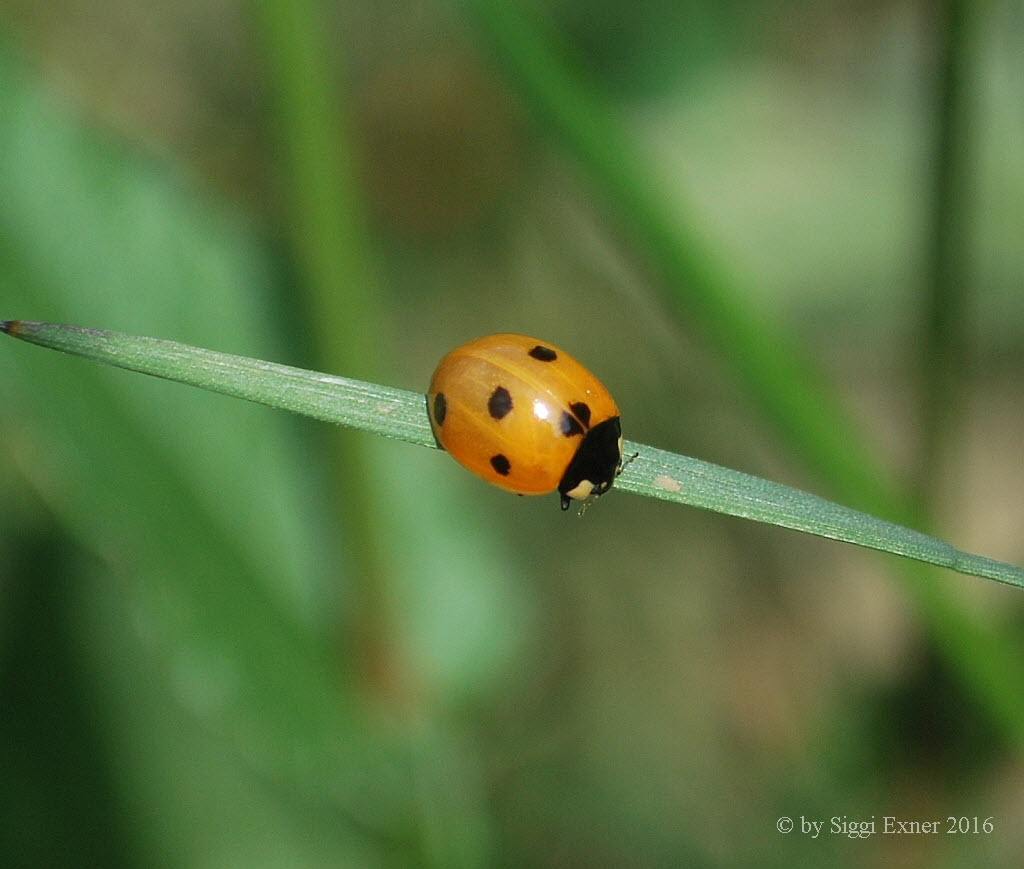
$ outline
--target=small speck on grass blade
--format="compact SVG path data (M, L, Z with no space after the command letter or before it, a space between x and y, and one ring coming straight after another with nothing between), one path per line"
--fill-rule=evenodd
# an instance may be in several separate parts
M67 325L15 320L0 322L0 331L32 343L128 369L176 381L436 449L422 394L184 345L177 342ZM616 485L618 489L785 527L890 553L1024 588L1024 568L960 551L938 539L831 502L811 494L764 479L644 445L626 443L626 452L639 454L625 469Z
M1024 587L1024 569L992 559L963 552L939 539L840 505L804 491L696 459L637 444L624 443L626 453L639 452L637 459L629 464L616 486L637 493L776 525L899 555L973 575Z

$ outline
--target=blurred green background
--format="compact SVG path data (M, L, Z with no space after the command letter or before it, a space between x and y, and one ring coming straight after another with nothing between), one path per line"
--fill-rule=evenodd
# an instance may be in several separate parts
M598 374L618 400L627 437L800 486L932 531L963 549L1022 564L1024 372L1024 6L1018 2L536 2L100 2L0 0L0 317L59 321L144 334L419 389L450 347L489 331L523 331L565 347ZM535 866L1017 866L1024 846L1024 609L1019 591L941 571L908 573L896 558L614 492L579 519L549 498L515 499L470 477L442 453L347 433L278 412L3 340L0 344L0 863L6 866L206 867ZM940 820L940 834L856 838L828 833L829 819L873 820ZM946 834L947 817L992 820L993 833ZM817 839L799 833L800 817L827 822Z

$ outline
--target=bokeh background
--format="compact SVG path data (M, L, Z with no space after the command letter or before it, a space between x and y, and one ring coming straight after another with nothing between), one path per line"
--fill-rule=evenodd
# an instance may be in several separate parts
M0 315L118 329L422 390L448 348L489 331L523 331L565 347L598 374L619 400L627 437L790 483L934 532L963 549L1022 564L1024 366L1024 6L1019 2L555 0L526 3L427 0L103 2L0 1ZM468 476L445 456L4 340L0 345L0 863L6 866L204 867L753 866L1016 866L1024 849L1024 600L1019 591L781 530L613 492L579 519L551 498L515 499ZM938 835L852 837L828 832L829 822L883 820L941 821ZM949 817L992 822L993 832L946 834ZM827 822L816 840L799 832L800 817Z

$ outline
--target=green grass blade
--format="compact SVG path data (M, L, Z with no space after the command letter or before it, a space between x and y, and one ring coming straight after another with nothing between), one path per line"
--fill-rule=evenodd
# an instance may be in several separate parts
M65 325L22 321L3 321L0 330L23 340L124 368L180 382L424 446L437 447L427 418L423 394L202 349L165 340ZM1024 569L984 557L962 552L942 540L834 503L807 492L713 464L640 444L626 443L626 452L637 453L617 482L620 489L843 541L1024 588Z
M0 330L28 342L135 371L183 383L354 428L427 446L436 446L426 413L424 396L412 392L245 357L211 351L167 340L68 325L23 321L0 321Z
M838 504L798 489L700 460L641 445L626 442L625 451L640 454L630 463L617 483L618 488L646 495L784 527L895 554L969 574L1024 587L1024 570L992 559L966 553L937 538Z

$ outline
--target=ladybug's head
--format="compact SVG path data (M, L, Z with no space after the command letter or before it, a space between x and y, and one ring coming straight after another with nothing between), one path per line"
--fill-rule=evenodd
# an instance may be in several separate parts
M558 486L562 510L568 509L571 499L582 500L592 496L600 496L610 489L621 467L622 451L621 427L619 417L615 416L595 425L587 431L566 470Z

